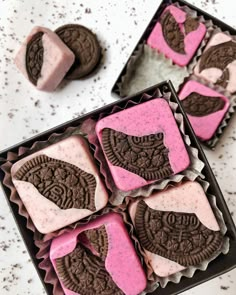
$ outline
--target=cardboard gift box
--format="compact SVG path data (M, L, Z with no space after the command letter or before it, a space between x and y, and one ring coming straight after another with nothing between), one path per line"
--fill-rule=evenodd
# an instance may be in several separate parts
M142 86L145 88L149 87L166 79L170 79L181 99L180 93L184 86L189 80L193 80L215 92L215 97L217 93L225 97L229 100L230 105L221 118L215 119L219 120L211 135L204 137L199 136L200 141L209 148L214 149L233 115L236 108L236 101L235 92L231 92L227 91L225 86L221 87L218 82L214 84L210 81L196 75L195 68L205 49L214 34L222 32L228 36L231 36L233 41L235 41L236 30L202 10L192 5L185 1L169 0L163 0L155 13L125 64L112 88L112 93L120 97L131 95L142 90ZM172 4L194 19L198 19L200 23L204 24L206 28L206 33L189 62L184 66L180 66L170 57L165 53L156 48L151 48L150 44L147 44L150 35L163 14L164 10ZM192 117L196 127L195 133L198 135L196 130L199 128L199 124L204 124L208 125L205 120L198 117Z
M198 153L198 158L204 163L204 167L201 173L205 176L204 180L209 183L208 193L215 196L217 208L221 211L227 230L226 235L229 239L229 252L225 255L221 254L209 264L205 271L196 271L192 278L182 277L178 285L170 281L165 288L158 287L152 294L167 295L177 294L220 275L236 267L236 258L235 254L236 246L236 229L223 196L203 151L195 135L171 82L166 81L149 88L133 96L122 99L78 118L65 123L5 150L0 153L0 180L7 200L20 232L33 262L48 295L54 294L52 286L44 281L45 273L39 266L40 261L36 257L38 250L33 239L41 239L40 233L37 237L31 229L27 228L27 219L19 213L18 205L10 200L10 196L11 192L4 181L5 175L4 166L8 163L14 163L18 160L40 149L44 144L48 145L52 144L54 135L62 134L69 128L76 127L86 120L89 119L97 120L101 114L109 114L115 109L126 107L129 101L139 104L144 94L152 100L157 92L160 94L170 93L169 101L178 104L176 112L181 113L183 117L183 127L187 136L189 136L191 143L191 147L197 149Z

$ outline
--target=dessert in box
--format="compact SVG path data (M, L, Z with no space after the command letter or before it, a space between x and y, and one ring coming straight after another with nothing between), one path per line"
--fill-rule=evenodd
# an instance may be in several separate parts
M173 60L173 62L180 66L186 66L189 62L193 56L200 44L206 32L206 28L204 24L198 21L197 19L187 15L187 13L173 5L169 5L164 11L160 18L160 21L157 22L155 26L147 40L147 44L153 48L163 53L164 55Z
M86 141L79 135L74 135L18 161L11 168L12 180L21 199L38 231L45 234L59 229L90 215L106 206L108 199L108 195L99 175L97 168L91 155Z
M49 29L42 27L34 27L21 47L15 58L15 62L18 68L31 83L36 86L37 89L47 91L51 91L55 90L64 77L67 72L71 67L74 62L75 57L73 53L61 40L57 35Z
M174 294L219 274L236 265L236 259L230 255L235 251L236 230L212 172L183 111L170 82L165 82L142 93L105 107L92 113L56 128L0 154L1 163L0 175L6 195L45 287L49 295L123 294L133 295L144 294ZM109 172L119 188L109 187Z
M146 276L140 262L122 219L117 213L109 213L94 220L83 226L77 228L56 238L52 242L50 252L50 258L57 274L65 294L67 295L76 294L122 294L135 295L141 293L146 287Z
M198 137L203 141L211 139L215 133L217 129L224 117L229 107L230 103L228 98L206 86L194 81L189 80L183 87L180 92L179 97L182 103L182 105L195 132Z
M219 226L213 213L204 191L199 183L195 182L187 182L176 187L170 188L161 192L154 193L150 197L132 202L129 208L129 213L136 230L139 241L144 250L148 260L154 271L159 277L166 277L181 271L190 266L200 265L203 261L220 254L223 241L223 235L221 234Z
M161 5L154 16L123 69L112 90L120 96L132 95L137 92L156 83L160 82L163 78L171 80L179 93L181 93L182 89L188 80L195 80L216 92L227 100L227 105L221 113L217 113L216 118L210 128L208 134L203 134L202 130L205 128L206 118L202 118L195 116L190 121L194 121L192 126L194 130L198 130L197 135L200 140L207 146L214 149L223 131L234 113L236 106L236 101L233 96L236 92L235 57L235 30L217 20L185 2L172 0L168 1L163 0Z
M207 80L221 86L227 90L232 93L236 93L236 41L229 35L221 32L213 35L209 41L200 58L194 70L194 75L202 77Z
M128 191L141 187L154 181L162 179L182 171L188 167L190 162L189 157L182 138L179 131L174 117L166 99L155 99L104 118L97 123L96 132L103 150L116 186L121 190Z

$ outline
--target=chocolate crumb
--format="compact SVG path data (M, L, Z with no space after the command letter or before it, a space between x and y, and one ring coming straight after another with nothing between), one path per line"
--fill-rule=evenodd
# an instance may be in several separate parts
M36 106L34 107L39 107L39 105L40 101L38 100L36 100L34 104Z
M228 290L229 288L229 286L221 286L219 287L223 290Z

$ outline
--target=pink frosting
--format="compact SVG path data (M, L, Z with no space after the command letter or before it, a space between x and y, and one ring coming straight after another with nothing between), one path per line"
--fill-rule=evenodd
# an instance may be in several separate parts
M34 27L16 55L15 62L18 68L24 75L28 80L28 76L25 64L27 44L37 32L44 32L42 39L43 46L44 50L43 57L43 65L42 65L40 78L38 79L36 87L41 90L48 91L53 91L57 87L64 77L67 72L70 68L74 61L75 57L73 53L61 40L54 32L46 28L36 26L38 27Z
M115 213L110 213L101 217L100 217L95 220L70 232L56 238L52 242L50 252L50 258L56 272L57 272L55 260L60 257L62 257L72 252L75 248L77 243L80 239L79 234L86 230L100 227L101 225L105 225L108 236L109 243L107 256L105 262L105 267L118 287L127 295L134 295L138 294L144 290L146 286L146 276L142 268L141 264L130 239L121 217ZM67 289L60 280L63 289L66 295L76 295L78 294Z
M206 140L211 139L219 125L220 124L228 109L230 104L228 98L213 90L195 81L188 81L184 86L179 94L179 96L180 100L184 100L187 96L193 92L195 92L205 96L217 97L221 97L224 102L225 100L225 105L223 109L211 114L207 115L208 116L198 117L192 116L188 114L187 115L192 126L197 136L202 140Z
M80 209L72 208L64 210L59 208L58 206L40 194L33 184L24 181L16 180L14 176L18 169L29 160L40 155L46 155L49 157L70 163L78 167L84 171L93 175L96 179L95 202L96 210L99 210L106 206L108 200L108 196L104 186L100 179L99 174L93 159L89 152L89 148L85 140L81 136L75 135L77 136L72 136L24 158L13 165L11 171L13 182L18 192L20 197L26 208L36 228L42 233L49 233L68 225L94 213L87 209Z
M210 229L215 231L219 231L219 226L205 194L205 193L200 184L196 182L186 182L186 183L170 189L154 194L147 198L143 199L146 204L151 208L156 210L167 211L181 212L190 213L195 213L201 222L203 224ZM165 258L145 250L148 259L155 273L161 277L165 277L180 271L184 269L185 267L177 263ZM129 212L134 225L135 223L135 214L138 202L138 200L129 206Z
M221 70L217 68L211 68L205 69L199 73L199 69L201 58L194 69L194 74L197 76L204 78L209 81L213 83L214 83L220 78L222 74L222 70ZM229 92L234 93L236 90L236 82L235 84L236 78L236 60L235 60L226 67L228 68L230 75L229 80L226 88ZM210 47L223 43L227 42L232 40L232 37L223 33L218 33L213 36L207 44L207 45L203 53L207 51Z
M157 22L148 39L147 44L156 49L164 54L169 58L171 58L174 62L180 66L184 66L188 64L201 42L206 32L206 28L204 24L200 23L197 29L187 34L184 39L185 49L186 54L181 54L176 52L169 47L164 38L160 22ZM181 31L184 32L184 23L186 19L186 13L180 9L170 4L163 12L169 11L178 23Z
M99 140L102 146L102 130L105 128L110 128L123 133L134 136L142 136L162 132L164 135L164 144L169 150L168 157L174 174L182 171L187 168L190 162L188 154L183 141L172 112L166 100L158 98L138 105L111 115L99 121L96 126L96 130ZM123 191L127 191L138 188L151 182L147 181L141 177L122 168L112 165L107 158L108 164L114 180L117 187Z

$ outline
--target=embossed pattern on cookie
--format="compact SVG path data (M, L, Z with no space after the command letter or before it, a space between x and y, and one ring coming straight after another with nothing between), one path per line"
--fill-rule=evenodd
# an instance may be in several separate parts
M15 175L15 179L18 180L29 182L35 186L41 195L53 202L61 209L77 208L78 209L87 209L92 211L96 210L94 198L96 186L96 181L94 176L69 163L48 157L45 155L40 155L28 161L19 169Z
M105 153L108 159L114 166L118 166L123 168L142 177L146 180L153 180L167 177L173 173L172 169L169 162L168 154L168 150L164 144L164 135L161 133L147 135L140 137L127 135L109 128L104 128L102 131L102 142Z
M81 78L91 73L99 63L101 56L101 48L99 44L96 36L88 29L80 25L73 24L69 24L58 28L55 32L61 39L70 49L74 53L75 57L75 61L71 68L67 73L66 78L72 80Z
M104 260L106 258L108 251L108 237L105 226L103 225L98 228L90 229L85 231L84 233L91 244L96 251L101 257Z
M79 294L88 295L122 295L124 294L116 285L109 274L106 270L104 261L100 258L92 254L89 250L85 248L81 245L77 244L76 248L69 254L63 257L56 259L56 265L59 277L67 289L68 289Z
M220 97L215 97L205 96L195 92L190 93L185 99L181 101L183 106L186 113L192 116L199 117L206 116L208 115L216 112L223 109L225 105L225 101Z
M201 73L203 70L211 68L215 68L219 69L223 72L221 77L220 77L216 83L224 87L226 87L228 83L229 77L229 72L227 68L227 66L231 63L236 60L236 43L232 41L228 41L228 42L218 44L209 48L202 54L199 65L199 72Z
M223 237L220 231L212 231L202 224L195 214L189 213L182 213L176 212L155 210L151 208L142 200L138 204L138 205L135 217L135 225L138 238L141 244L146 250L176 262L181 265L186 267L196 265L209 258L221 250L223 241Z
M27 74L30 81L35 85L36 85L41 73L41 70L43 62L43 56L44 50L42 42L42 36L45 34L42 32L38 32L34 35L33 35L29 42L28 42L26 50L26 62L25 60Z
M193 18L189 16L187 16L186 21L185 20L184 25L185 33L188 34L193 31L197 30L197 29L199 26L199 22L198 20Z
M163 35L166 42L174 51L179 53L181 54L185 54L184 35L181 31L179 25L176 21L175 19L170 12L171 11L167 11L161 18L160 22L162 27Z

